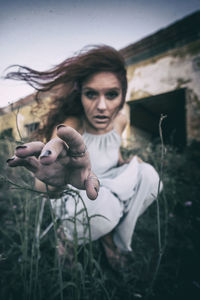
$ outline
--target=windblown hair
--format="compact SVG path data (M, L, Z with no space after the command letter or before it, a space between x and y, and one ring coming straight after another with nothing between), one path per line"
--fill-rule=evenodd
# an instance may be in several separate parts
M82 49L79 53L72 57L65 60L51 69L43 72L34 70L25 66L15 65L10 67L18 67L17 71L8 73L5 78L8 79L22 80L26 82L37 90L36 96L36 100L39 101L40 95L42 93L50 91L60 90L58 94L53 101L49 111L45 116L46 120L42 128L39 129L38 134L39 135L49 140L55 126L65 121L67 117L73 116L78 117L83 116L84 112L81 101L81 91L82 83L95 73L102 72L111 72L115 74L121 84L122 92L122 100L121 107L124 105L127 88L127 82L125 65L124 60L120 53L112 47L105 45L101 45L99 46L88 46Z

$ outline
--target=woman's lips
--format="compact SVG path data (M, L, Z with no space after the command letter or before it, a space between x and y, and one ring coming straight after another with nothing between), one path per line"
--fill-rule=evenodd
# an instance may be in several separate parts
M96 122L100 123L104 123L108 121L109 119L109 117L102 115L97 115L93 117Z

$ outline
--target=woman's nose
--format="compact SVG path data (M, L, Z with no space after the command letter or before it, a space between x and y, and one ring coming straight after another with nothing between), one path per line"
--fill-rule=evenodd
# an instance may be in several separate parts
M104 97L105 96L100 96L102 97L99 97L97 105L97 109L100 110L105 110L106 108L106 101Z

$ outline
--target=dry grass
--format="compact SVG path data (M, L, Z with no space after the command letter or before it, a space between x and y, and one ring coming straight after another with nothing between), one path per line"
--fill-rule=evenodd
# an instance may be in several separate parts
M97 300L112 299L116 300L125 299L129 300L137 299L196 299L200 294L200 276L199 272L200 266L200 244L199 235L200 225L199 178L200 148L198 144L186 148L184 152L180 153L169 147L162 160L163 170L164 191L159 198L159 234L158 230L158 208L155 202L138 221L132 242L133 252L130 257L129 267L122 273L114 273L108 265L99 242L90 243L78 248L76 240L74 245L76 256L75 266L71 269L60 261L57 254L57 243L56 230L59 225L55 220L47 197L45 202L43 195L31 191L33 184L31 176L22 168L11 169L7 168L5 161L12 153L15 142L0 140L0 167L1 171L0 190L0 220L1 224L0 231L1 236L0 243L0 262L1 266L0 279L0 299L12 300L75 299L88 299ZM123 149L124 156L137 153L145 160L151 163L159 170L161 155L161 146L150 145L143 150ZM54 226L45 234L45 230L54 220ZM19 189L16 185L23 187Z

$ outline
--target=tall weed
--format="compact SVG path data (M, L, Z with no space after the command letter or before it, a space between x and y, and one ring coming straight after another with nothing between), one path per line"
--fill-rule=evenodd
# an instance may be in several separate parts
M70 251L66 242L66 256L62 257L58 254L60 221L55 216L48 193L44 194L34 191L34 181L29 172L22 168L8 168L5 162L7 158L12 156L13 150L17 144L10 140L0 140L0 168L1 172L0 187L0 235L0 262L1 266L0 279L0 299L16 300L65 299L117 299L176 299L180 296L197 295L200 287L200 277L198 272L200 243L197 238L200 221L199 217L200 205L198 200L199 190L198 180L200 173L197 163L199 163L199 144L188 147L181 153L171 147L166 147L162 159L163 144L149 144L145 149L136 149L130 147L122 150L124 157L136 154L156 167L160 173L160 162L162 161L164 190L159 197L159 203L155 202L138 221L132 242L133 251L130 255L128 268L122 272L117 273L111 270L103 253L99 241L93 242L89 239L79 246L76 230L76 214L72 221L75 227L74 242L72 246L75 254L74 263L71 267L67 264L67 251ZM74 196L74 201L81 201L79 194L71 189L64 192ZM87 223L88 229L90 221L86 210ZM189 267L191 261L193 269Z

